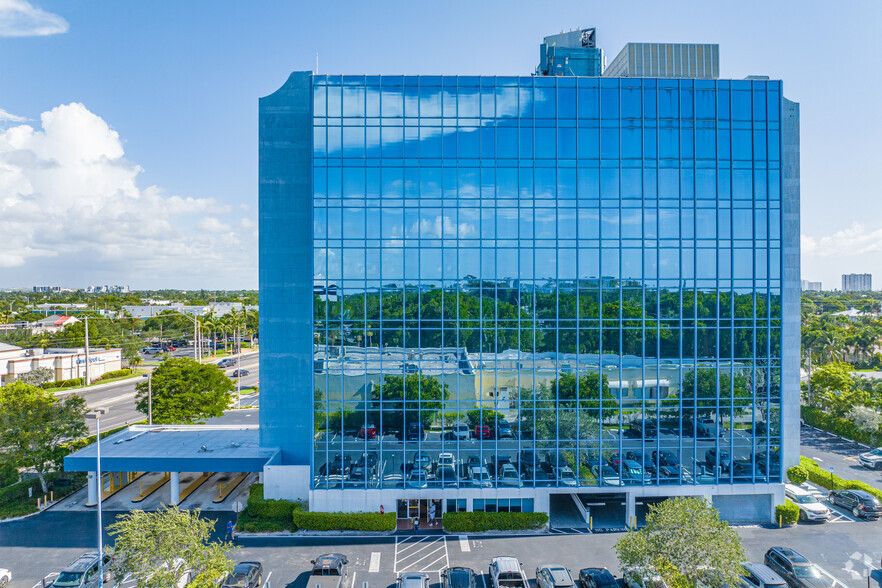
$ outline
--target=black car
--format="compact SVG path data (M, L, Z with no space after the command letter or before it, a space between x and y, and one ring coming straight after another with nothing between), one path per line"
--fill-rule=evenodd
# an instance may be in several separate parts
M834 586L833 582L822 574L819 568L793 549L782 547L772 547L765 554L764 563L783 578L790 587L797 588L825 588Z
M624 433L627 436L633 438L654 438L658 436L658 428L654 421L648 420L638 420L631 423Z
M494 454L491 458L491 464L493 469L492 473L494 476L498 475L499 471L504 464L508 464L513 465L511 457L507 455L496 455Z
M882 503L868 492L861 490L833 490L828 494L828 499L831 504L850 510L855 517L861 517L871 519L878 519L882 514Z
M652 451L653 462L657 462L659 466L679 466L679 461L676 455L671 451L665 450Z
M447 466L441 466L436 468L434 475L435 479L433 485L444 487L456 487L458 483L459 477L453 467Z
M262 580L262 564L259 562L240 562L227 577L220 588L258 588Z
M376 478L376 468L369 466L356 465L350 470L349 479L351 481L356 481L372 480Z
M350 472L352 464L350 455L345 455L337 454L334 458L328 465L328 475L348 475Z
M249 370L245 369L237 369L239 370L234 370L232 374L232 377L242 377L247 376L250 374Z
M729 472L731 468L731 458L729 454L726 450L719 450L719 464L717 463L717 449L711 448L705 453L705 465L712 471L719 465L722 471L725 472Z
M763 452L752 453L751 458L755 465L756 471L763 475L773 475L780 472L780 454L776 451L770 451L769 453Z
M419 440L421 441L426 439L426 434L423 425L419 423L409 423L407 429L406 440Z
M452 567L444 570L441 574L441 584L442 588L476 588L476 574L472 569L465 567Z
M537 457L534 451L530 450L520 450L518 465L521 475L528 475L532 478L535 466L538 465Z
M580 588L615 588L617 585L617 581L607 568L586 568L579 571L578 582Z
M356 463L356 465L364 467L376 467L378 460L378 455L374 452L366 452L361 455Z

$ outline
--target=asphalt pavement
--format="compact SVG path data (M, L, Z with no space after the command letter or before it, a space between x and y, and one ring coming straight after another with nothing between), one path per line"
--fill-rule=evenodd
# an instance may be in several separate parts
M832 468L833 473L841 478L859 480L878 488L882 489L882 470L870 470L861 466L858 460L858 454L868 451L867 446L851 441L804 424L801 429L801 455L815 460L820 467L828 471Z

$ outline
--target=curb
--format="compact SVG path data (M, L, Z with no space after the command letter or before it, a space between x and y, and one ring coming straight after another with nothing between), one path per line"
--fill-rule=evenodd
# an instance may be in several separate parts
M866 449L872 449L869 445L864 444L851 439L846 438L836 434L819 428L813 425L805 425L818 432L827 434L842 440Z

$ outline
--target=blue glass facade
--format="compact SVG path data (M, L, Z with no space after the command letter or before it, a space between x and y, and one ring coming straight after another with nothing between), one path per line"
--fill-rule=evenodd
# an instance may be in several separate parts
M312 489L390 489L736 485L781 482L783 250L782 98L780 81L538 77L301 76L310 80L311 95L296 98L309 105L310 187L295 207L311 214L311 228L264 215L264 189L281 183L263 171L287 158L278 141L290 128L263 102L261 120L261 240L261 353L311 369L309 389L282 377L262 386L261 418L291 433L266 436L266 442L297 445L295 462L310 463ZM298 285L264 290L264 265L270 259L288 270ZM299 333L299 344L274 346L264 328L277 328ZM300 244L286 253L263 253L277 239ZM301 278L308 272L311 279L308 304ZM263 407L264 394L281 402Z

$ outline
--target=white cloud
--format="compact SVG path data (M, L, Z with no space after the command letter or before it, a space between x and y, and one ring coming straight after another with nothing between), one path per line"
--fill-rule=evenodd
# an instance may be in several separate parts
M871 229L858 222L854 222L851 227L837 231L832 234L818 239L805 235L801 235L801 245L803 254L808 254L826 257L846 255L861 255L876 252L882 252L882 228Z
M12 114L0 108L0 124L7 123L18 123L25 122L27 119L23 117Z
M0 0L0 37L15 37L44 36L68 32L69 25L65 19L58 15L43 10L34 6L25 0Z
M0 235L4 235L0 255L2 286L26 286L42 282L80 287L95 282L129 283L134 287L211 287L255 287L256 232L253 225L240 221L241 211L229 222L222 217L232 213L232 207L211 199L168 195L160 186L138 187L137 180L141 167L125 158L121 137L105 121L78 102L57 107L41 115L41 127L19 125L0 131Z

